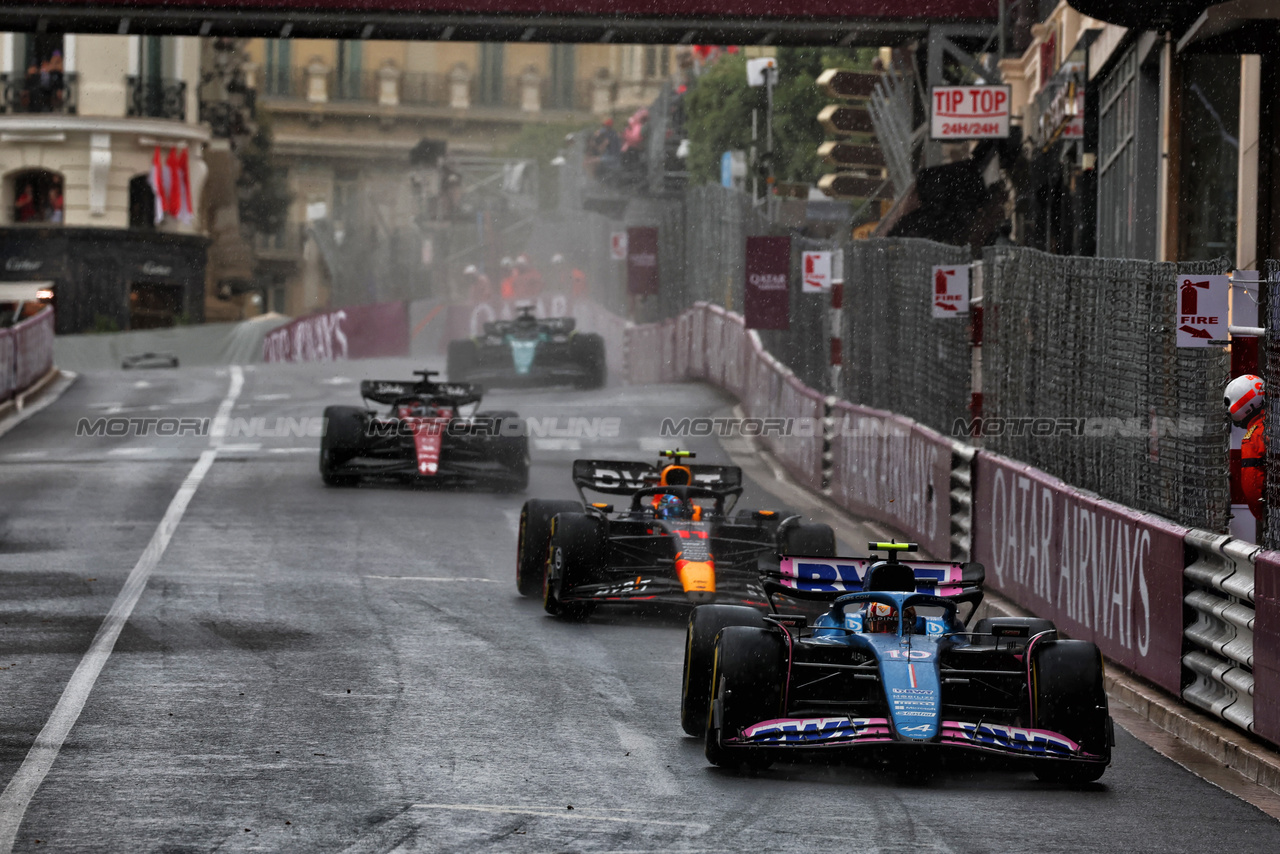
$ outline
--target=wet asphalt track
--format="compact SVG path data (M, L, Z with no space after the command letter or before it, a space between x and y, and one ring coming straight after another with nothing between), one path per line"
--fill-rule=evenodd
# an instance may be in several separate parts
M712 769L677 721L683 630L679 617L603 616L583 626L556 622L514 591L515 522L524 496L382 487L326 489L316 473L316 438L230 438L200 485L49 773L22 815L14 850L95 852L758 851L934 852L1055 851L1280 852L1280 824L1163 758L1119 729L1114 765L1099 785L1075 790L1039 784L1029 773L956 769L920 786L873 767L780 766L752 777ZM15 773L208 438L75 438L76 420L101 414L212 417L229 389L226 369L86 374L56 403L0 438L0 786ZM686 385L577 392L497 392L485 403L531 415L621 417L617 439L543 440L534 446L531 496L573 498L568 464L576 455L651 459L661 417L718 413L731 402L704 386ZM415 365L384 362L249 369L234 417L316 417L326 403L356 402L355 379L400 377ZM701 461L726 461L722 448L695 442ZM777 504L751 482L746 504Z

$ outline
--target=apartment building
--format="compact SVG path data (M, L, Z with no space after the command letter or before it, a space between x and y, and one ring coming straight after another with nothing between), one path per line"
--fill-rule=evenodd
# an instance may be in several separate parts
M209 266L210 188L225 180L226 150L199 121L202 39L191 38L3 33L0 44L0 288L19 296L37 292L57 306L57 332L164 327L179 323L238 318L243 310L236 300L218 299L228 292L227 270ZM162 197L158 206L153 186L158 178ZM229 272L243 280L247 269Z
M650 105L674 70L676 48L663 46L576 44L281 40L249 41L248 82L257 90L259 115L272 126L275 159L286 172L293 199L286 228L256 245L257 271L267 308L298 315L333 302L371 301L423 295L443 289L450 270L462 262L484 261L485 229L501 228L502 211L457 204L445 212L433 202L443 191L436 162L410 157L426 139L460 183L459 192L504 183L516 191L536 180L555 180L550 163L535 163L518 175L500 175L502 155L527 126L542 126L549 134L591 127L612 116L621 123L634 111Z

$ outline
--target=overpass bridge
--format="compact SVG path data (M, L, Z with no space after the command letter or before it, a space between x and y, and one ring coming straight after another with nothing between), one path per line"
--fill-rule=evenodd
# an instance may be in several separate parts
M873 46L892 45L927 37L931 27L946 24L950 38L986 41L1000 17L1002 0L744 0L164 0L41 0L4 4L0 9L0 30L16 31L289 38L398 39L457 41Z

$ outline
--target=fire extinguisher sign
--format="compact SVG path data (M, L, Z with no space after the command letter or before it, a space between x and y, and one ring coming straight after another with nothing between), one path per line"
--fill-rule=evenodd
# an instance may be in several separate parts
M969 315L970 286L969 268L966 264L957 266L936 266L932 268L932 318L948 318Z
M1228 314L1230 287L1229 275L1196 275L1182 275L1177 278L1177 344L1178 348L1221 346L1227 344L1229 339Z

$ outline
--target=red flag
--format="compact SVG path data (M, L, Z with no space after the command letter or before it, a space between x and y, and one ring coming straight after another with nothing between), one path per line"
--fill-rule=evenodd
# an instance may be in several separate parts
M193 204L191 195L189 165L189 151L185 147L177 156L177 171L175 183L178 196L176 215L180 222L187 224L191 223L194 218Z
M166 162L167 170L166 194L164 207L167 214L176 218L179 214L180 202L179 179L179 164L178 153L176 149L171 148Z
M154 200L154 221L157 225L163 221L166 209L165 204L165 178L160 146L157 146L154 150L152 167L148 177L148 183L153 192Z

